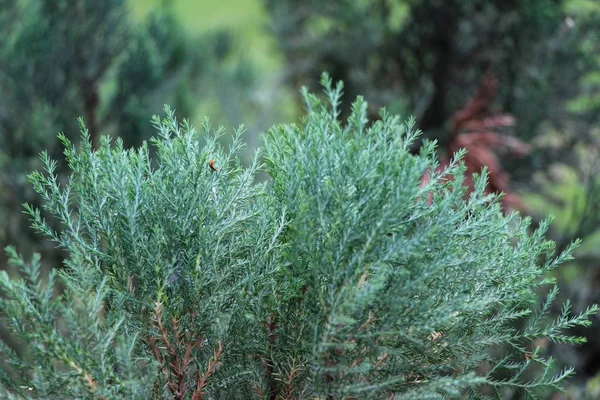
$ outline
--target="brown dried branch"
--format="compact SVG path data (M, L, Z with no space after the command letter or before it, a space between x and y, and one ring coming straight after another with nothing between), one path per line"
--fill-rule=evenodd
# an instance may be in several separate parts
M296 400L296 398L293 394L294 381L297 373L298 372L298 368L295 363L295 360L293 360L292 366L287 376L281 395L279 395L279 399L284 400Z
M197 373L197 380L196 387L192 396L192 400L204 400L204 389L206 385L208 378L215 373L219 360L223 353L223 348L220 340L218 343L218 349L214 351L213 357L209 360L208 365L202 376L198 370Z
M378 368L379 367L389 358L389 354L388 353L384 353L379 359L373 366L374 368Z
M173 393L175 400L183 400L184 392L185 375L181 369L179 363L177 351L169 340L167 331L162 322L162 303L156 302L154 320L159 331L162 342L166 348L169 360L168 366L162 363L166 376L168 389ZM175 333L177 327L172 320L172 326ZM176 343L179 344L179 338L176 332ZM157 351L153 349L153 354Z
M147 340L149 346L156 361L160 364L166 380L166 386L173 395L174 400L184 400L186 392L186 381L188 376L193 376L193 372L190 369L190 365L193 358L192 353L194 349L200 347L202 342L202 337L199 336L194 340L188 331L182 336L180 326L180 320L174 318L170 320L171 329L174 342L169 339L169 333L163 323L162 303L157 302L155 306L154 313L152 320L159 334L158 337L151 336ZM183 356L181 353L178 349L183 349ZM194 313L191 316L193 323L194 317Z
M70 367L76 371L78 375L80 375L84 383L90 392L93 393L96 391L97 387L96 381L94 379L91 374L87 372L73 361L71 360L68 364Z
M260 398L264 397L264 392L258 383L253 383L253 389L255 394Z

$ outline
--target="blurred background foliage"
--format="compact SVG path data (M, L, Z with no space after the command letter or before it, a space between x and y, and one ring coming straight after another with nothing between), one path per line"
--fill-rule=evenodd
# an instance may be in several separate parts
M425 137L438 139L441 159L448 159L457 147L468 147L467 163L472 173L485 164L492 171L490 189L507 192L506 210L518 209L538 221L553 213L556 219L550 234L561 249L576 237L584 239L576 260L556 270L563 296L573 299L575 312L600 299L600 2L594 0L252 0L201 1L197 0L63 0L0 0L0 187L0 245L15 244L24 252L42 251L49 268L60 264L60 254L31 234L20 204L37 202L25 175L40 166L38 154L46 148L53 158L61 156L56 133L63 132L75 142L79 136L76 117L82 116L94 141L100 133L122 138L127 146L135 146L153 135L149 117L160 113L165 102L196 122L206 114L215 123L231 127L245 123L250 148L258 145L257 135L274 123L295 121L302 112L297 91L302 84L317 90L320 73L326 71L346 84L345 109L356 95L363 95L370 104L373 118L381 105L405 117L415 115ZM567 392L553 398L600 399L600 320L596 318L593 329L583 332L589 343L577 349L546 343L537 343L579 371Z

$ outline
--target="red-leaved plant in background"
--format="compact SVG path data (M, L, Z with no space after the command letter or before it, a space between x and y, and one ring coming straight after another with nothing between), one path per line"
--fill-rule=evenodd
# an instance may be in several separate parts
M463 160L467 170L465 176L464 185L468 187L467 195L473 191L473 174L480 173L485 166L489 172L486 193L505 193L502 203L503 208L507 212L514 210L524 210L524 205L516 194L510 189L508 174L504 170L498 158L498 153L524 157L529 151L529 146L517 138L498 132L499 129L513 126L515 122L514 116L507 114L497 113L491 110L498 85L498 80L490 73L486 73L482 79L475 95L467 101L463 107L455 113L453 118L450 142L446 148L446 156L442 157L438 169L442 170L448 166L454 153L463 148L467 150ZM429 175L424 175L423 184L429 180Z

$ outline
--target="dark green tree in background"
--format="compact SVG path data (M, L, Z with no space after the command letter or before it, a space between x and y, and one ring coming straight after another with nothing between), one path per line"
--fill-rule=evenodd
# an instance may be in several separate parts
M575 83L582 75L598 70L597 47L598 7L590 0L524 0L520 1L486 0L463 1L399 0L333 1L329 2L284 0L280 1L265 0L265 4L271 15L271 25L287 61L285 78L294 85L317 86L316 76L322 71L329 71L333 77L346 81L349 95L361 93L372 102L371 115L376 116L377 108L384 105L401 114L415 114L418 126L430 137L438 139L443 147L448 147L453 139L451 132L458 113L478 90L487 72L497 80L495 99L489 105L496 111L511 115L516 122L512 130L516 136L529 144L552 130L560 132L564 139L560 146L551 147L548 143L533 145L528 158L503 164L518 181L529 181L534 170L545 168L559 160L574 165L580 157L569 149L576 145L589 146L594 141L590 127L598 123L598 113L590 110L589 97L580 99L581 88ZM579 109L586 109L584 115L572 112L579 104ZM587 82L593 82L593 76L588 76Z
M272 17L271 24L288 63L287 76L292 83L305 82L316 87L315 71L326 70L346 80L349 93L363 92L377 104L372 104L372 112L376 114L378 104L390 104L395 111L415 113L419 124L425 131L442 136L447 123L475 90L483 74L490 69L501 82L498 104L504 112L513 113L519 122L519 136L534 135L534 125L541 119L549 117L549 99L552 109L570 97L563 89L590 67L591 53L576 45L584 35L590 36L593 24L584 27L568 19L567 0L525 0L521 1L483 0L466 1L396 0L335 1L324 3L315 1L264 1ZM561 97L550 99L547 94Z

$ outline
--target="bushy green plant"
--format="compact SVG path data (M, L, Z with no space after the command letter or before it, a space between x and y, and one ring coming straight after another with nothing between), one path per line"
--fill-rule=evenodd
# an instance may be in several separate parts
M243 102L237 92L249 91L255 83L252 64L232 59L234 51L232 34L224 31L196 38L188 37L167 5L153 11L144 22L137 23L128 16L129 1L123 0L64 0L0 0L0 88L2 99L0 108L0 248L9 243L19 244L28 255L33 251L50 251L47 247L27 234L27 222L20 210L22 201L34 203L36 198L25 177L28 172L41 167L37 155L45 148L53 159L60 156L60 147L55 139L55 132L62 132L76 144L79 138L76 116L84 117L92 143L97 146L101 134L120 135L126 147L139 146L151 131L149 116L162 111L162 106L166 101L187 114L192 114L198 101L198 93L211 92L211 97L225 109ZM60 257L47 255L45 264L56 266L60 263ZM56 171L62 180L65 171L60 163ZM0 257L0 268L6 268L3 253Z
M304 92L308 113L299 124L276 126L264 137L264 169L271 179L259 182L260 151L249 167L240 167L241 127L227 149L218 140L224 131L203 123L200 135L186 122L179 124L170 110L163 121L155 117L157 160L150 161L148 146L126 150L118 139L113 147L106 137L95 152L84 127L82 144L77 150L65 136L60 136L72 175L64 186L55 177L56 162L42 155L46 170L29 176L46 209L63 223L59 232L47 225L38 210L27 206L34 228L51 239L68 254L63 270L40 278L38 257L27 264L10 248L10 259L24 274L19 280L0 274L0 312L7 327L26 344L26 352L18 354L5 344L1 345L0 392L3 398L178 399L232 399L385 398L422 399L501 396L504 390L519 390L532 397L540 390L557 390L572 370L558 370L531 342L539 338L571 343L581 341L564 331L571 326L584 326L596 307L571 317L568 302L558 320L548 322L546 313L558 291L552 287L541 309L535 310L537 289L553 282L544 274L569 257L570 249L556 257L544 236L545 224L531 235L528 220L501 214L497 195L484 195L485 173L478 177L475 191L466 198L462 183L464 168L459 161L436 173L435 143L427 142L416 156L408 150L420 133L382 109L380 121L368 122L365 102L358 97L346 122L339 119L341 89L324 76L327 102ZM64 289L58 297L54 293L58 284Z

